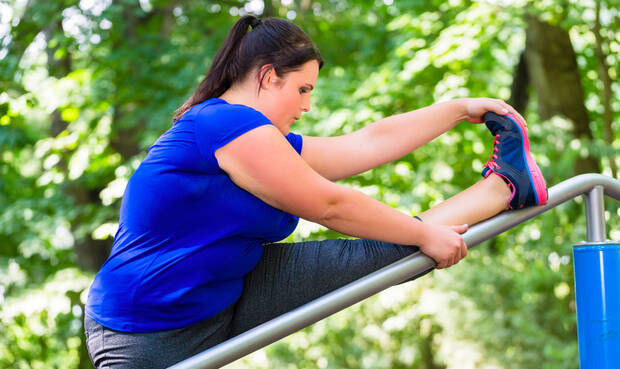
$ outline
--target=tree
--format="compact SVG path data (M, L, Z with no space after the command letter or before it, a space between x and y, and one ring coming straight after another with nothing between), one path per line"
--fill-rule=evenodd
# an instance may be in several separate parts
M0 217L0 367L90 367L84 349L81 322L86 291L96 270L106 258L117 226L120 199L127 181L155 139L170 126L173 111L190 95L238 15L261 10L255 2L233 1L167 0L98 2L17 0L0 3L0 86L0 206L4 209ZM534 155L551 185L580 172L596 170L617 177L618 127L617 98L618 33L617 0L582 4L551 1L504 6L468 1L296 1L285 3L265 0L262 14L291 18L314 39L326 62L317 82L312 110L294 130L308 135L335 135L350 132L383 117L456 97L489 96L509 100L528 120ZM394 288L269 347L266 367L295 362L301 366L364 367L455 367L450 344L476 341L477 366L493 363L505 368L533 367L568 368L576 366L576 344L569 246L586 237L582 205L573 202L531 221L477 248L462 265ZM493 144L485 127L462 124L436 141L396 161L342 182L406 212L416 214L475 182ZM288 241L340 237L337 233L304 222ZM619 238L618 204L607 202L611 237ZM556 49L540 45L563 45Z

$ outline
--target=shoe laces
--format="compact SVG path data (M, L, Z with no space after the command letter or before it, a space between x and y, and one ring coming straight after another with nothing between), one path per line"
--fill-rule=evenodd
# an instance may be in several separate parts
M499 133L495 135L494 144L493 150L487 162L484 166L489 168L491 170L495 170L500 168L500 166L494 160L498 158L499 144L500 144L498 137L499 139Z

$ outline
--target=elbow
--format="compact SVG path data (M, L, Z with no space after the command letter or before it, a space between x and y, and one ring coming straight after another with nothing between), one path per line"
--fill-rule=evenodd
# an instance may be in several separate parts
M327 202L324 204L320 213L316 220L313 220L317 223L324 225L330 224L333 220L339 218L338 211L338 201L333 201L331 202Z
M342 218L344 211L348 189L334 184L334 191L332 191L327 195L323 197L317 210L316 217L312 221L328 227L335 221Z
M306 181L300 180L303 185L299 186L292 191L277 193L280 197L279 201L274 201L275 205L272 206L310 221L329 227L327 224L341 216L351 190L343 186L334 183L318 175Z

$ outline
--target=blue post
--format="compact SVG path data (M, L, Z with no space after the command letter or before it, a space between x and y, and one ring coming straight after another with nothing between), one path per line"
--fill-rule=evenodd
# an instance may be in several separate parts
M578 343L580 363L580 369L620 369L620 243L607 241L577 244L573 247L577 317Z

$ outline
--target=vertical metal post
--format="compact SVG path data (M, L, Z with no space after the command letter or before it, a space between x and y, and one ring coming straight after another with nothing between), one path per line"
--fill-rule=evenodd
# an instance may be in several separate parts
M606 241L603 194L603 187L597 186L585 194L586 198L587 243L577 244L573 248L575 281L575 289L577 312L577 328L580 365L580 369L607 369L620 368L620 304L620 243Z
M606 240L605 220L604 213L604 190L603 186L598 185L593 187L590 191L585 194L587 233L587 238L588 242L602 242Z

